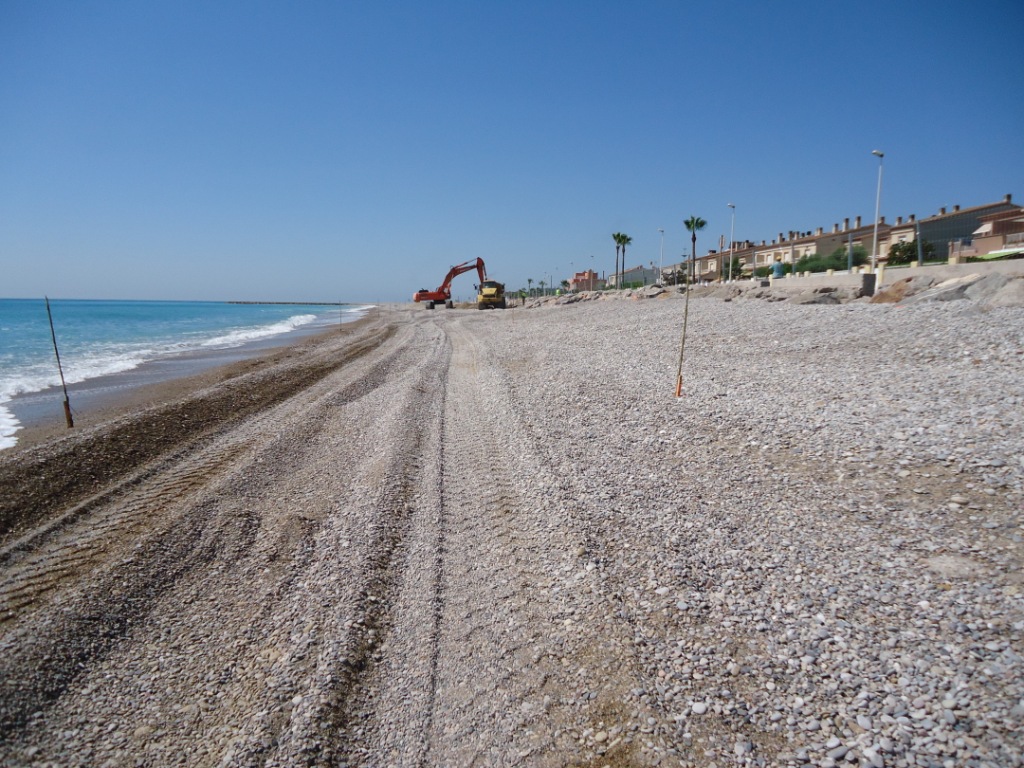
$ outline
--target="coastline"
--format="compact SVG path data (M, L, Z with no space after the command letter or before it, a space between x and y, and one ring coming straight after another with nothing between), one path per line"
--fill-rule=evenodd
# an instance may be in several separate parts
M301 327L286 334L254 341L235 347L186 353L145 362L136 368L67 385L75 427L67 429L62 408L63 394L59 387L18 395L5 404L22 425L15 434L16 445L0 451L0 457L107 422L122 415L161 405L252 370L261 365L271 365L305 347L318 344L340 332L354 333L363 328L377 312L369 309L360 318L329 326Z

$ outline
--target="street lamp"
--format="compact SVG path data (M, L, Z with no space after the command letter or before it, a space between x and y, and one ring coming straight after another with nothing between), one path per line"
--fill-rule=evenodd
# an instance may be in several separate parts
M880 207L880 200L882 181L884 152L874 149L871 153L879 158L878 182L877 186L874 231L872 253L872 273L876 272L877 253L878 243L878 230Z
M729 202L728 206L731 210L731 220L730 241L729 258L728 281L731 282L732 278L732 268L734 257L734 248L735 242L734 237L735 215L735 205Z
M658 228L658 230L661 235L660 259L659 266L658 283L661 284L663 277L663 265L664 243L664 228Z

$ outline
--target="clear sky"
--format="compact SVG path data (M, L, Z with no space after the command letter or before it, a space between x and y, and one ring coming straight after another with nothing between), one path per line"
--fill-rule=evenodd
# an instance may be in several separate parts
M420 287L435 288L451 265L482 255L491 276L515 288L592 266L600 273L614 270L616 230L632 235L628 266L659 260L662 227L666 265L690 249L683 221L693 213L709 221L697 244L701 254L730 234L730 202L736 203L735 238L756 241L874 214L878 163L871 150L885 151L882 216L931 215L941 206L983 204L1010 194L1024 204L1024 2L610 2L602 0L262 2L0 0L0 297L403 301ZM454 294L469 297L473 276L457 278Z

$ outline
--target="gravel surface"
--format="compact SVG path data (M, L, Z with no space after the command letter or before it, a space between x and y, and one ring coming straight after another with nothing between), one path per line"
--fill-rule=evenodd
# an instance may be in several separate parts
M496 312L394 308L346 339L327 339L276 362L258 381L278 384L238 419L222 407L237 378L85 434L0 456L0 488L11 501L0 556L0 762L4 765L446 766L451 765L628 766L1013 766L1022 764L1024 708L1024 309L983 309L972 303L805 305L705 298L690 301L683 398L674 397L683 301L676 297L586 303ZM85 482L63 459L104 451L114 468ZM170 439L171 418L203 409L204 431L189 426ZM71 492L44 494L58 465ZM158 416L165 429L158 446L141 426Z

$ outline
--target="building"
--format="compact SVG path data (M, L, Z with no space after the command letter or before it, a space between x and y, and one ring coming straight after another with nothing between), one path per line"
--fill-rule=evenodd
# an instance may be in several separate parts
M650 267L637 266L623 271L622 276L622 285L628 287L639 285L643 286L656 283L660 280L658 271L653 265ZM608 278L608 285L618 287L619 283L614 275Z
M779 232L778 238L767 245L763 240L761 246L754 248L754 260L755 268L762 267L768 267L778 260L784 263L793 264L806 256L812 256L819 252L817 245L817 235L810 232L789 231L788 237ZM823 230L818 229L819 234Z
M739 279L745 275L749 277L753 270L753 263L755 244L749 241L737 241L732 244L732 249L724 249L720 252L712 250L705 255L697 258L694 272L697 282L712 282L729 279L729 260L731 255L734 260L732 279ZM689 259L678 265L671 265L664 270L670 282L676 270L689 268Z
M683 276L689 265L689 261L684 259L683 261L667 265L661 268L660 282L664 285L676 285L681 284L685 281Z
M874 242L875 228L873 224L861 225L861 216L857 216L853 227L849 227L849 218L845 219L841 230L838 224L834 224L831 233L823 233L819 228L816 240L816 255L828 256L840 248L847 249L861 247L866 254L871 258ZM878 223L878 255L885 256L888 252L888 241L891 228L882 215Z
M754 272L755 243L748 241L737 241L732 244L731 250L723 253L723 277L729 279L729 258L731 254L734 258L732 270L732 278L736 279L745 276L750 277Z
M575 272L569 283L569 289L572 291L588 291L603 290L606 285L606 281L602 278L598 277L597 273L591 269L580 272Z
M914 241L918 237L934 246L934 260L960 259L1000 251L1024 250L1024 207L1013 204L1011 195L1007 194L1001 201L965 209L955 206L950 210L943 208L934 216L919 220L913 215L897 218L895 224L889 224L880 216L877 228L877 254L884 263L893 244ZM730 253L734 253L742 274L733 273L733 277L751 276L754 269L770 267L777 260L793 265L805 257L830 255L839 249L862 248L870 259L875 242L876 226L872 223L864 224L858 215L852 225L848 217L841 226L836 222L829 233L820 227L815 231L779 233L777 239L757 245L748 241L738 241L732 244L732 250L711 251L695 260L692 266L697 282L714 282L726 279ZM683 276L690 274L691 258L685 254L680 262L666 266L662 271L662 280L670 285L684 280ZM624 279L627 284L642 282L632 269Z
M963 209L957 204L950 210L943 206L937 215L918 220L912 215L904 222L901 217L889 233L883 253L887 255L890 244L914 240L917 236L934 246L936 259L958 258L977 254L978 249L974 247L975 232L982 227L982 219L996 214L1021 212L1021 207L1012 203L1012 196L1008 193L1001 201Z
M698 258L695 263L694 274L694 278L697 283L718 281L720 278L720 269L722 261L720 254L715 250L711 250L704 256Z
M1018 208L979 217L982 223L973 234L973 246L979 256L993 253L1011 253L1024 251L1024 209Z

